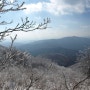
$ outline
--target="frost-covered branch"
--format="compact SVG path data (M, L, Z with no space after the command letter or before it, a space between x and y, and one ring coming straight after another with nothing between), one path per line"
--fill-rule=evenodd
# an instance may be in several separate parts
M14 28L7 28L9 29L5 28L7 29L1 32L0 33L0 40L1 40L5 39L3 38L9 35L11 33L16 31L20 31L27 32L36 30L40 29L38 30L46 29L48 24L49 22L50 24L50 18L45 19L42 21L44 22L37 25L36 26L36 22L32 21L31 23L28 18L27 16L24 21L22 18L21 21L22 19L22 23L18 23Z
M0 12L1 14L4 13L11 11L17 11L25 9L26 8L21 7L24 5L24 2L20 3L22 4L17 4L19 3L15 0L16 1L12 2L8 0L0 0Z

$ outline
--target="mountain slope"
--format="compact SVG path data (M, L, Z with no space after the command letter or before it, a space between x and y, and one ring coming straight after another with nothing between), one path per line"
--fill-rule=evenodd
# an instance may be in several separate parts
M54 39L46 40L42 40L31 43L29 43L25 45L21 46L28 49L32 48L30 49L35 49L39 48L43 49L41 48L45 48L49 47L47 48L57 47L61 47L74 50L79 50L87 47L90 46L90 38L77 37L73 36L74 37L67 37L59 39Z
M67 90L68 87L71 90L78 82L84 78L85 77L81 74L76 72L69 68L64 68L66 67L59 66L56 64L46 59L38 57L34 57L27 53L18 51L18 50L13 49L10 52L6 50L7 53L3 53L3 51L0 51L1 55L0 56L0 90L31 90ZM90 81L89 80L85 80L87 81L81 85L81 84L75 89L77 90L81 89L82 90L84 89L87 90L88 87L89 89L89 85ZM7 58L3 58L9 53L11 53L12 57ZM6 62L4 62L2 64L2 60Z
M68 57L68 56L65 55L60 53L49 53L51 54L45 54L40 56L43 58L50 59L54 62L61 66L65 66L66 67L72 65L74 63L75 63L73 59Z
M42 57L43 55L43 58L51 59L53 61L59 64L60 65L65 66L69 66L75 63L76 57L76 51L74 50L67 49L60 47L55 47L51 46L50 48L50 46L46 47L40 46L42 47L37 47L37 46L36 44L34 48L34 44L32 47L28 47L28 49L26 45L25 48L26 46L25 51L26 51L30 52L32 55L37 56L38 56L38 55ZM49 55L52 54L55 58L56 56L56 59L52 59L52 56ZM59 58L57 58L57 53L58 55ZM66 58L67 56L67 60L65 63ZM24 46L23 49L24 51ZM62 54L62 55L61 56L61 54ZM49 57L48 58L48 56L49 56ZM63 56L63 57L62 58L62 56Z
M90 38L76 37L64 37L66 38L58 39L54 39L46 40L42 40L31 43L26 44L19 47L20 48L23 50L27 50L33 52L31 51L36 51L40 49L47 49L56 48L60 48L61 47L62 48L74 50L80 50L90 46Z
M19 47L18 48L22 50L30 52L31 54L35 56L39 55L40 57L40 55L46 58L52 59L52 56L50 56L50 54L54 54L52 55L55 56L56 58L57 54L56 56L57 52L59 57L60 58L56 59L53 60L56 61L54 60L58 61L56 62L61 65L63 64L58 63L59 62L63 63L64 66L69 66L69 65L74 64L76 59L76 55L78 52L78 50L83 50L85 48L90 46L90 38L77 37L73 36L75 37L67 37L59 39L42 40L31 43L26 44ZM66 64L64 58L67 57L68 63L67 65ZM62 58L61 54L64 56L66 56Z

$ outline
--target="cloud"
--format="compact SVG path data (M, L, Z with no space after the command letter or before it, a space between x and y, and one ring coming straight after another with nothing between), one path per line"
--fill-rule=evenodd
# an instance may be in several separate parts
M11 3L15 2L15 0L6 0ZM4 0L2 0L2 1L3 1Z
M87 30L89 30L90 32L89 28L90 30L90 25L82 25L81 24L80 29Z
M42 3L40 1L39 3L33 4L24 4L26 5L22 6L26 8L27 9L23 11L27 14L28 14L36 12L38 12L42 11Z
M86 5L85 0L50 0L50 3L46 3L46 9L47 11L56 15L65 14L79 13L84 13L85 11Z
M49 0L49 2L40 2L31 4L27 4L24 6L28 9L25 10L25 13L29 14L34 12L38 12L45 11L51 13L55 15L59 15L62 14L60 15L66 14L79 13L83 13L87 10L85 9L88 8L90 9L90 0Z
M15 0L10 0L11 3L15 2L13 1Z

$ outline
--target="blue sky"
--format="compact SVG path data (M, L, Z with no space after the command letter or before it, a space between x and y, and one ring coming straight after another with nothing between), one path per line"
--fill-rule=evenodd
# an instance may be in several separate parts
M13 12L7 13L2 16L2 19L4 19L8 21L12 20L15 22L12 25L6 26L5 27L12 27L17 24L20 20L21 17L25 18L27 15L31 21L36 21L38 23L43 21L43 18L47 18L47 17L51 18L51 22L48 26L52 28L48 28L45 30L40 31L38 30L31 32L26 33L22 32L18 32L12 33L12 37L13 36L17 33L18 33L17 41L29 41L36 40L49 39L65 37L69 36L73 36L88 37L90 36L90 0L21 0L26 2L24 6L22 6L26 8L27 9L19 12ZM4 27L1 27L2 30ZM10 0L12 1L14 0ZM20 0L19 1L20 3Z

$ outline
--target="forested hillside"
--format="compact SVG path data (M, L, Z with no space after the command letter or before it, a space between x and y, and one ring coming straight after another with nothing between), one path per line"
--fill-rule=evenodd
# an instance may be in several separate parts
M62 66L58 66L58 65L50 61L50 60L39 57L34 57L28 53L19 51L15 49L9 50L11 49L5 48L0 47L0 90L15 90L19 89L26 90L84 90L82 89L88 90L89 88L89 80L87 79L83 82L81 84L77 85L79 81L80 82L87 76L80 73L79 68L78 69L79 72L75 71L73 71L73 69L68 67L66 68Z
M38 55L42 57L50 59L60 65L67 66L71 66L69 65L75 64L77 55L78 55L79 50L82 50L89 47L90 45L90 38L78 37L66 37L64 38L59 39L43 40L34 42L23 45L21 45L18 47L17 48L24 51L29 51L27 52L32 53L30 54L34 56L38 56Z
M89 3L90 4L88 0L35 0L0 0L0 90L90 90L90 38L84 38L84 35L86 37L90 37L90 11L89 13L90 7ZM26 44L26 42L32 41L36 41L31 43ZM58 39L54 39L57 38L61 38L59 37L63 37L65 38ZM6 40L8 43L2 42ZM50 23L51 27L47 25ZM66 36L71 36L69 37L65 37ZM83 36L83 37L79 37L79 36ZM43 21L40 20L42 19ZM40 31L35 31L38 30ZM14 42L16 41L17 43Z

